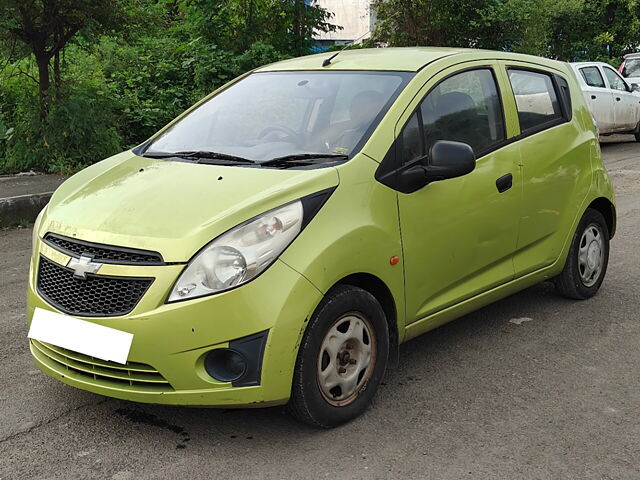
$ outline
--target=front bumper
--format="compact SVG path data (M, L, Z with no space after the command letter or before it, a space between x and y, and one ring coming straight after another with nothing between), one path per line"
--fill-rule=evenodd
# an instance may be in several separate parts
M81 318L88 321L134 334L127 366L119 366L32 341L30 345L35 364L47 374L69 385L103 395L132 401L165 404L211 406L262 406L285 403L290 395L292 375L299 343L308 319L323 295L308 280L278 259L266 272L242 287L208 297L169 304L163 303L184 265L146 266L105 265L104 274L127 276L151 276L156 280L130 315L121 317ZM220 382L208 375L204 367L204 355L212 349L227 347L230 341L268 330L262 365L260 385L234 388L231 383ZM27 315L29 325L36 307L53 311L58 311L43 300L36 290L37 255L33 256L28 290ZM38 241L40 254L62 265L66 264L68 257Z

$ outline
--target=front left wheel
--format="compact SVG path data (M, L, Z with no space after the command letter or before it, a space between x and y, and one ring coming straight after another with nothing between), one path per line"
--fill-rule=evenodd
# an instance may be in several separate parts
M389 339L387 323L384 312L378 301L368 292L358 287L343 285L333 289L326 295L311 318L300 346L293 378L292 394L288 407L289 412L299 420L317 427L328 428L336 426L356 418L368 408L385 372L389 350Z

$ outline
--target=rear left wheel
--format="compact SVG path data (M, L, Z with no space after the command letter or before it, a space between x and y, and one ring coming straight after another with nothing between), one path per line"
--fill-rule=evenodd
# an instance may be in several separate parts
M384 375L389 349L388 329L384 313L378 301L368 291L352 286L339 286L328 293L312 316L300 346L293 379L292 394L287 408L293 416L306 423L323 428L333 427L353 419L367 409Z
M584 214L575 233L564 268L561 274L554 279L555 286L561 294L567 297L580 300L589 298L595 295L603 282L608 264L609 252L609 230L603 216L599 211L589 208Z

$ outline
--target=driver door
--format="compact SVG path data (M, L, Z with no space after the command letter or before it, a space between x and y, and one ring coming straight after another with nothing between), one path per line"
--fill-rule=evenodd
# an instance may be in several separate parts
M506 142L506 124L493 66L482 65L477 68L444 72L424 87L428 92L405 124L399 126L396 154L406 166L427 153L437 140L451 140L470 144L477 158L475 170L462 177L431 183L413 193L399 193L398 198L405 268L406 313L409 324L510 280L514 277L513 256L517 241L521 195L521 178L517 146Z
M639 120L638 115L639 96L632 93L630 88L618 73L610 67L604 66L602 68L607 79L614 98L614 105L616 128L617 131L626 131L633 130L637 125Z

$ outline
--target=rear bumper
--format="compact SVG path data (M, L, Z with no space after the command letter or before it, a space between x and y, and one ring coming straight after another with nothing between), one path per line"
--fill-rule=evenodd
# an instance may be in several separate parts
M34 341L29 341L34 362L42 371L66 384L102 395L139 402L199 406L263 406L286 403L290 395L292 375L299 343L308 318L323 296L309 281L281 261L276 261L264 274L244 286L219 294L189 301L165 304L166 293L175 279L156 275L156 290L147 292L140 306L156 305L150 310L134 309L132 314L122 317L81 319L131 333L134 337L126 366L105 362ZM204 357L211 349L228 347L230 341L268 330L261 368L260 385L235 387L230 383L218 381L208 375L204 367ZM35 307L57 311L40 297L36 290L33 263L28 292L27 315L30 324ZM139 274L135 268L130 275Z

